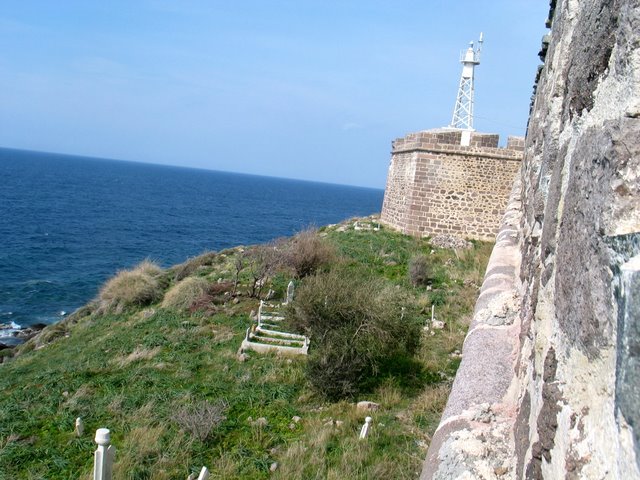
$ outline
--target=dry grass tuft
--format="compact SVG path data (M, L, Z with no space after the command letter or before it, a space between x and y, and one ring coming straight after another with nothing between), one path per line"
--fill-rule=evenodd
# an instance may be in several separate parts
M149 360L153 358L160 352L161 348L159 346L149 350L142 347L138 346L135 350L128 355L115 358L112 362L121 368L139 360Z
M387 382L377 388L376 393L378 398L382 406L387 409L395 407L401 403L403 399L402 393L398 387L389 382Z
M174 285L165 295L162 306L164 308L179 310L186 310L197 300L205 294L210 284L206 279L198 277L188 277Z
M165 427L161 425L156 427L148 426L142 426L134 428L124 436L124 444L120 450L120 454L116 456L116 462L114 466L114 478L130 478L129 474L150 458L157 458L162 456L162 450L161 441L162 437L165 432Z
M426 413L439 414L443 411L447 401L451 387L451 383L443 383L435 386L426 388L417 399L413 402L412 409L414 413Z
M146 259L135 266L134 270L147 275L152 276L156 276L162 273L162 269L157 263L150 260L150 259Z
M217 344L224 343L233 339L235 334L232 328L228 326L224 325L217 325L212 328L209 326L204 326L199 329L205 334L210 332L213 336L212 341Z
M77 408L79 404L93 393L91 387L87 384L83 384L78 390L68 397L64 404L67 408Z
M121 313L126 309L133 306L143 306L154 302L161 296L162 290L156 277L162 271L158 265L148 260L145 260L131 270L124 270L119 272L104 285L100 291L98 299L99 303L98 313Z

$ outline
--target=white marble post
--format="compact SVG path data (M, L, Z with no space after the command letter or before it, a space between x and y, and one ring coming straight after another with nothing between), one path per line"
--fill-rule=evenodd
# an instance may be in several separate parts
M207 468L203 466L197 479L198 480L208 480L210 476L210 474Z
M286 303L288 304L293 301L295 286L293 281L290 281L287 288L287 292Z
M372 417L367 417L365 418L365 422L361 429L359 437L359 439L365 439L369 433L370 425L372 421Z
M75 428L74 432L77 437L81 437L83 435L84 431L84 425L82 419L78 417L75 422Z
M99 445L95 452L94 461L94 471L93 480L112 480L112 473L115 454L115 447L110 445L110 433L109 429L104 428L100 428L96 431L95 442Z

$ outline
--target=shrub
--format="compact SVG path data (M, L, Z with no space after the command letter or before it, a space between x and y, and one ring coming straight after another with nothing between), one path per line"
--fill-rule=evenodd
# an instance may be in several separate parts
M307 229L294 236L290 243L286 253L286 265L292 269L299 279L314 273L323 267L328 265L334 261L336 257L335 249L326 241L319 236L316 230L311 229Z
M162 270L158 265L148 260L145 260L133 269L120 271L101 288L98 299L99 303L98 313L104 313L109 312L120 313L127 308L134 306L142 306L147 305L155 301L160 297L162 290L156 277Z
M441 290L434 290L430 292L429 293L429 297L432 305L439 306L445 305L447 301L447 294L445 291Z
M268 244L255 246L243 252L241 262L248 271L250 279L250 285L249 296L253 298L259 298L266 283L283 265L284 253L283 243L280 241L275 241Z
M235 287L234 282L224 282L220 283L211 283L205 292L190 304L189 311L192 313L199 311L205 312L205 314L212 315L218 311L217 305L223 304L230 296Z
M424 286L430 283L433 277L433 270L428 257L425 255L421 254L412 257L409 262L408 271L410 282L415 286Z
M226 419L224 414L228 408L228 404L221 400L213 404L207 401L204 401L181 408L173 417L173 419L181 429L203 442L208 438L212 430Z
M413 306L400 292L383 281L370 278L366 272L338 270L308 278L296 293L296 300L288 311L289 321L294 328L303 331L312 338L312 347L307 367L308 380L316 390L332 399L351 397L368 386L374 386L385 375L383 368L394 363L394 359L402 359L412 355L419 345L420 329Z
M176 284L167 291L162 303L162 308L169 308L177 310L188 309L192 304L206 293L210 283L206 279L199 277L187 277Z

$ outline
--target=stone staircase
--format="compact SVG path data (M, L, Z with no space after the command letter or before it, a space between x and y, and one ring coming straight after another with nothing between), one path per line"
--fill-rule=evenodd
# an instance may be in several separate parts
M274 352L284 355L307 355L310 341L308 337L298 334L287 332L282 328L281 323L284 319L282 309L288 303L278 303L266 302L261 300L257 316L257 324L254 324L247 329L245 337L241 345L239 353L243 353L250 350L260 353L269 353Z

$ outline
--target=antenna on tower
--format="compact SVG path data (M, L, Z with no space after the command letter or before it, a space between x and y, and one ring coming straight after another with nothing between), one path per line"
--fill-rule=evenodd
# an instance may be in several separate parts
M474 45L471 41L469 48L461 54L460 60L463 66L455 105L452 120L450 127L463 130L462 141L462 145L469 145L470 139L470 134L473 129L474 82L474 70L475 66L480 64L480 56L483 44L483 33L480 33L477 48L474 49Z

